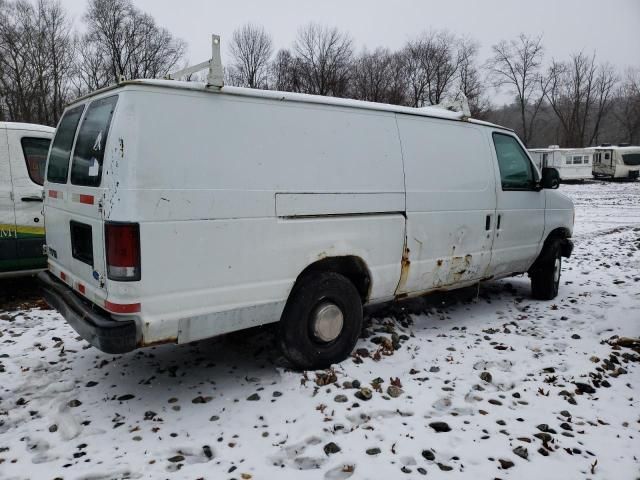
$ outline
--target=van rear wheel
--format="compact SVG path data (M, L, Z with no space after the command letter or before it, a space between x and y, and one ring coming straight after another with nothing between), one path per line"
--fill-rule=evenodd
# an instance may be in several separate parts
M361 299L355 286L344 276L331 272L320 272L305 276L296 283L288 301L279 324L279 341L283 354L297 369L314 369L325 368L348 357L354 347L361 332L363 317Z
M544 259L530 275L531 279L532 294L533 298L541 300L549 300L553 299L558 295L562 264L561 249L558 241L555 241L547 247L549 250L543 253Z

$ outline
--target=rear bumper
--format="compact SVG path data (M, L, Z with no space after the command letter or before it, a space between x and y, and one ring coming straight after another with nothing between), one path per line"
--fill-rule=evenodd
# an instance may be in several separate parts
M59 311L72 328L93 346L106 353L114 354L125 353L133 350L138 346L139 333L135 321L131 320L117 321L104 312L95 310L81 300L69 287L58 280L45 270L36 275L41 285L45 301L52 307Z

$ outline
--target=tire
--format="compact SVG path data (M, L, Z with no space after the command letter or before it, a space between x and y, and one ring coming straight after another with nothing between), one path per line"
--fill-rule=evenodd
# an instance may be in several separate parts
M284 355L297 369L321 369L343 360L349 356L361 333L363 319L362 304L359 293L353 284L345 277L339 274L330 272L318 272L302 277L295 285L288 300L279 324L278 342Z
M552 300L558 295L560 280L560 276L562 265L562 261L560 245L559 241L552 241L541 254L538 264L530 275L531 279L532 297L539 300Z

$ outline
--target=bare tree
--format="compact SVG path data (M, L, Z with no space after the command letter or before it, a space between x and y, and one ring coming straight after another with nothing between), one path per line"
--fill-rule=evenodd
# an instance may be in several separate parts
M276 90L294 92L300 92L302 88L301 72L299 59L293 55L291 51L287 49L281 49L276 55L270 66L270 86Z
M74 73L74 66L77 49L77 38L72 32L72 25L71 21L58 0L39 0L38 9L41 13L41 19L43 23L44 39L44 48L48 58L50 75L50 86L49 93L51 100L50 123L56 124L63 111L65 104L70 100L71 78Z
M549 70L549 87L546 92L546 96L561 125L563 131L565 144L572 147L587 146L597 142L603 118L611 104L614 89L617 79L612 67L607 64L597 65L595 55L589 56L581 52L572 55L569 62L553 62Z
M388 101L388 91L392 81L392 62L393 58L388 49L379 48L372 52L364 51L357 57L353 63L352 76L352 96L357 99L374 102L384 102Z
M294 44L294 51L299 60L300 77L303 91L307 93L342 97L346 95L352 58L352 40L348 35L340 32L336 29L314 23L310 23L299 30L297 38Z
M408 42L403 51L405 75L411 105L415 107L439 104L450 91L453 86L461 64L462 57L458 49L459 42L454 35L446 31L435 31L426 33L415 39Z
M25 39L26 35L25 28L19 18L19 12L16 4L4 2L0 5L0 53L0 99L7 118L28 121L32 120L30 100L31 96L28 71L30 67Z
M502 41L492 47L493 57L486 63L494 87L507 87L514 93L520 112L520 131L524 144L528 145L532 136L537 115L544 99L544 91L546 84L540 73L540 68L544 53L541 37L530 37L522 33L517 40Z
M478 51L478 43L470 39L466 38L460 40L458 48L459 69L458 70L458 91L464 94L468 101L472 117L477 118L484 118L490 107L490 103L485 96L485 86L476 63Z
M423 59L426 63L425 68L428 73L429 83L429 89L428 94L429 98L429 102L433 105L440 103L443 98L451 87L460 67L461 57L457 49L457 40L450 32L443 31L435 34L429 39L430 54Z
M631 144L637 144L640 140L640 69L628 69L623 80L616 93L614 115L624 135L624 141Z
M0 6L0 97L1 111L5 111L5 115L15 120L28 121L52 125L56 123L69 96L70 81L75 52L75 39L71 31L71 25L66 13L57 0L38 0L35 5L23 0L10 3L4 1Z
M271 38L262 26L257 26L250 24L246 24L233 32L230 47L232 62L229 69L229 75L233 84L253 88L266 88L267 84L269 61L273 51L272 42Z
M102 50L97 42L84 42L83 46L76 60L76 74L74 77L75 95L80 96L87 92L94 91L106 87L114 82L108 62L108 58L102 54Z
M403 76L407 90L408 102L411 107L419 107L424 105L428 86L426 75L423 69L423 63L421 59L423 48L422 42L413 40L407 43L402 52L402 56Z
M96 84L100 84L116 82L122 77L129 79L138 78L155 78L164 76L180 62L184 55L186 44L181 40L176 38L166 29L158 26L152 17L136 8L130 0L90 0L85 18L88 30L83 39L82 58L80 62L80 86L89 89L94 88ZM104 71L108 72L108 80L103 79Z

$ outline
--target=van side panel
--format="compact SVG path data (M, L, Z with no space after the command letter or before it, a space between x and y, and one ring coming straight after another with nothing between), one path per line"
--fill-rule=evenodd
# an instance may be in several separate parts
M405 164L407 213L407 246L410 269L407 276L399 286L398 293L412 294L478 280L484 277L490 261L492 244L495 231L495 218L496 198L494 174L494 167L488 144L481 127L437 120L399 115L398 122Z
M368 302L391 299L399 280L405 232L403 163L395 119L392 113L254 99L195 92L130 88L131 102L119 104L117 124L124 154L106 167L105 220L140 222L142 280L126 284L108 281L108 292L127 304L127 299L140 303L144 344L170 340L189 341L278 319L297 276L309 265L329 256L358 256L367 265L371 278Z
M12 193L11 166L9 162L9 148L6 129L0 124L0 272L10 271L19 268L16 262L16 228L13 195Z
M41 212L42 208L42 186L37 184L30 178L22 144L22 138L38 139L38 138L50 140L52 136L52 132L28 130L9 129L8 134L15 209L17 240L17 255L24 268L46 268L46 259L42 249L45 237L44 226L44 220Z

